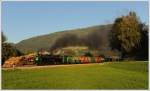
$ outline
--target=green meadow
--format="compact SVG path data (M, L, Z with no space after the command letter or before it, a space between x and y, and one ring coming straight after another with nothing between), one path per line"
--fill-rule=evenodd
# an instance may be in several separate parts
M148 62L146 61L129 61L127 62L106 62L102 63L86 64L77 64L66 66L48 67L38 68L24 69L6 70L2 69L2 89L148 89Z

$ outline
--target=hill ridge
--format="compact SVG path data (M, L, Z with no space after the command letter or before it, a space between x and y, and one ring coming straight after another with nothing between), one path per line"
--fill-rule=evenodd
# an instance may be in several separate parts
M25 39L21 41L16 44L15 43L16 48L17 48L22 51L25 52L31 52L36 51L41 48L45 49L49 49L53 44L54 42L55 44L56 39L57 39L62 36L66 34L74 34L78 36L78 37L82 37L87 35L88 34L92 33L94 31L100 31L100 33L102 33L106 31L109 31L112 25L113 24L109 24L105 25L99 25L91 26L83 28L79 28L70 30L65 30L57 32L50 33L36 36L26 39Z

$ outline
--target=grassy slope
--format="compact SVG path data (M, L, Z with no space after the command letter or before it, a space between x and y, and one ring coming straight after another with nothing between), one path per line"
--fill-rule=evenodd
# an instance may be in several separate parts
M33 69L27 70L29 69L10 71L11 70L4 71L3 69L2 74L2 88L5 89L54 89L147 89L148 87L148 62L123 62L117 63L107 63L103 65L98 64L86 65L78 65L62 67L49 68Z
M53 45L54 44L56 39L64 35L70 34L74 34L80 37L84 36L91 33L91 32L96 31L101 31L99 32L104 34L104 31L109 31L112 25L99 25L101 26L96 26L84 28L77 29L64 31L52 33L44 35L38 36L23 40L16 44L15 46L19 49L24 52L29 51L37 51L38 49L43 48L47 49L51 47L51 45Z

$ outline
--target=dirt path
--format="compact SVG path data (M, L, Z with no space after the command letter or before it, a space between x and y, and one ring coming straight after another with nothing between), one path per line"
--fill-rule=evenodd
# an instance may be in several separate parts
M37 66L33 66L35 65L29 66L25 66L12 68L2 68L2 70L16 69L29 69L42 68L51 68L58 67L62 67L75 66L88 66L97 64L102 65L104 65L104 63L92 63L88 64L67 64L55 65L51 65Z

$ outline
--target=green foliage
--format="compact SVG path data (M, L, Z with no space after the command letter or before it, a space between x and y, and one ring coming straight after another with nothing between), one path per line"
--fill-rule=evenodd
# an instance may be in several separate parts
M116 19L113 26L111 33L111 37L110 39L111 45L113 49L117 49L123 53L123 57L124 55L125 54L129 54L131 53L133 48L138 48L141 38L141 35L139 27L139 21L135 13L136 12L130 12L127 16L123 16Z
M24 69L18 70L20 69L12 70L2 70L2 89L65 89L63 90L70 89L90 89L88 90L96 89L121 89L119 90L124 89L128 90L129 89L138 89L136 90L148 89L148 62L138 62L132 61L134 62L117 62L105 63L101 65L99 64L93 64L75 65L51 67L52 66L47 67L30 69Z

